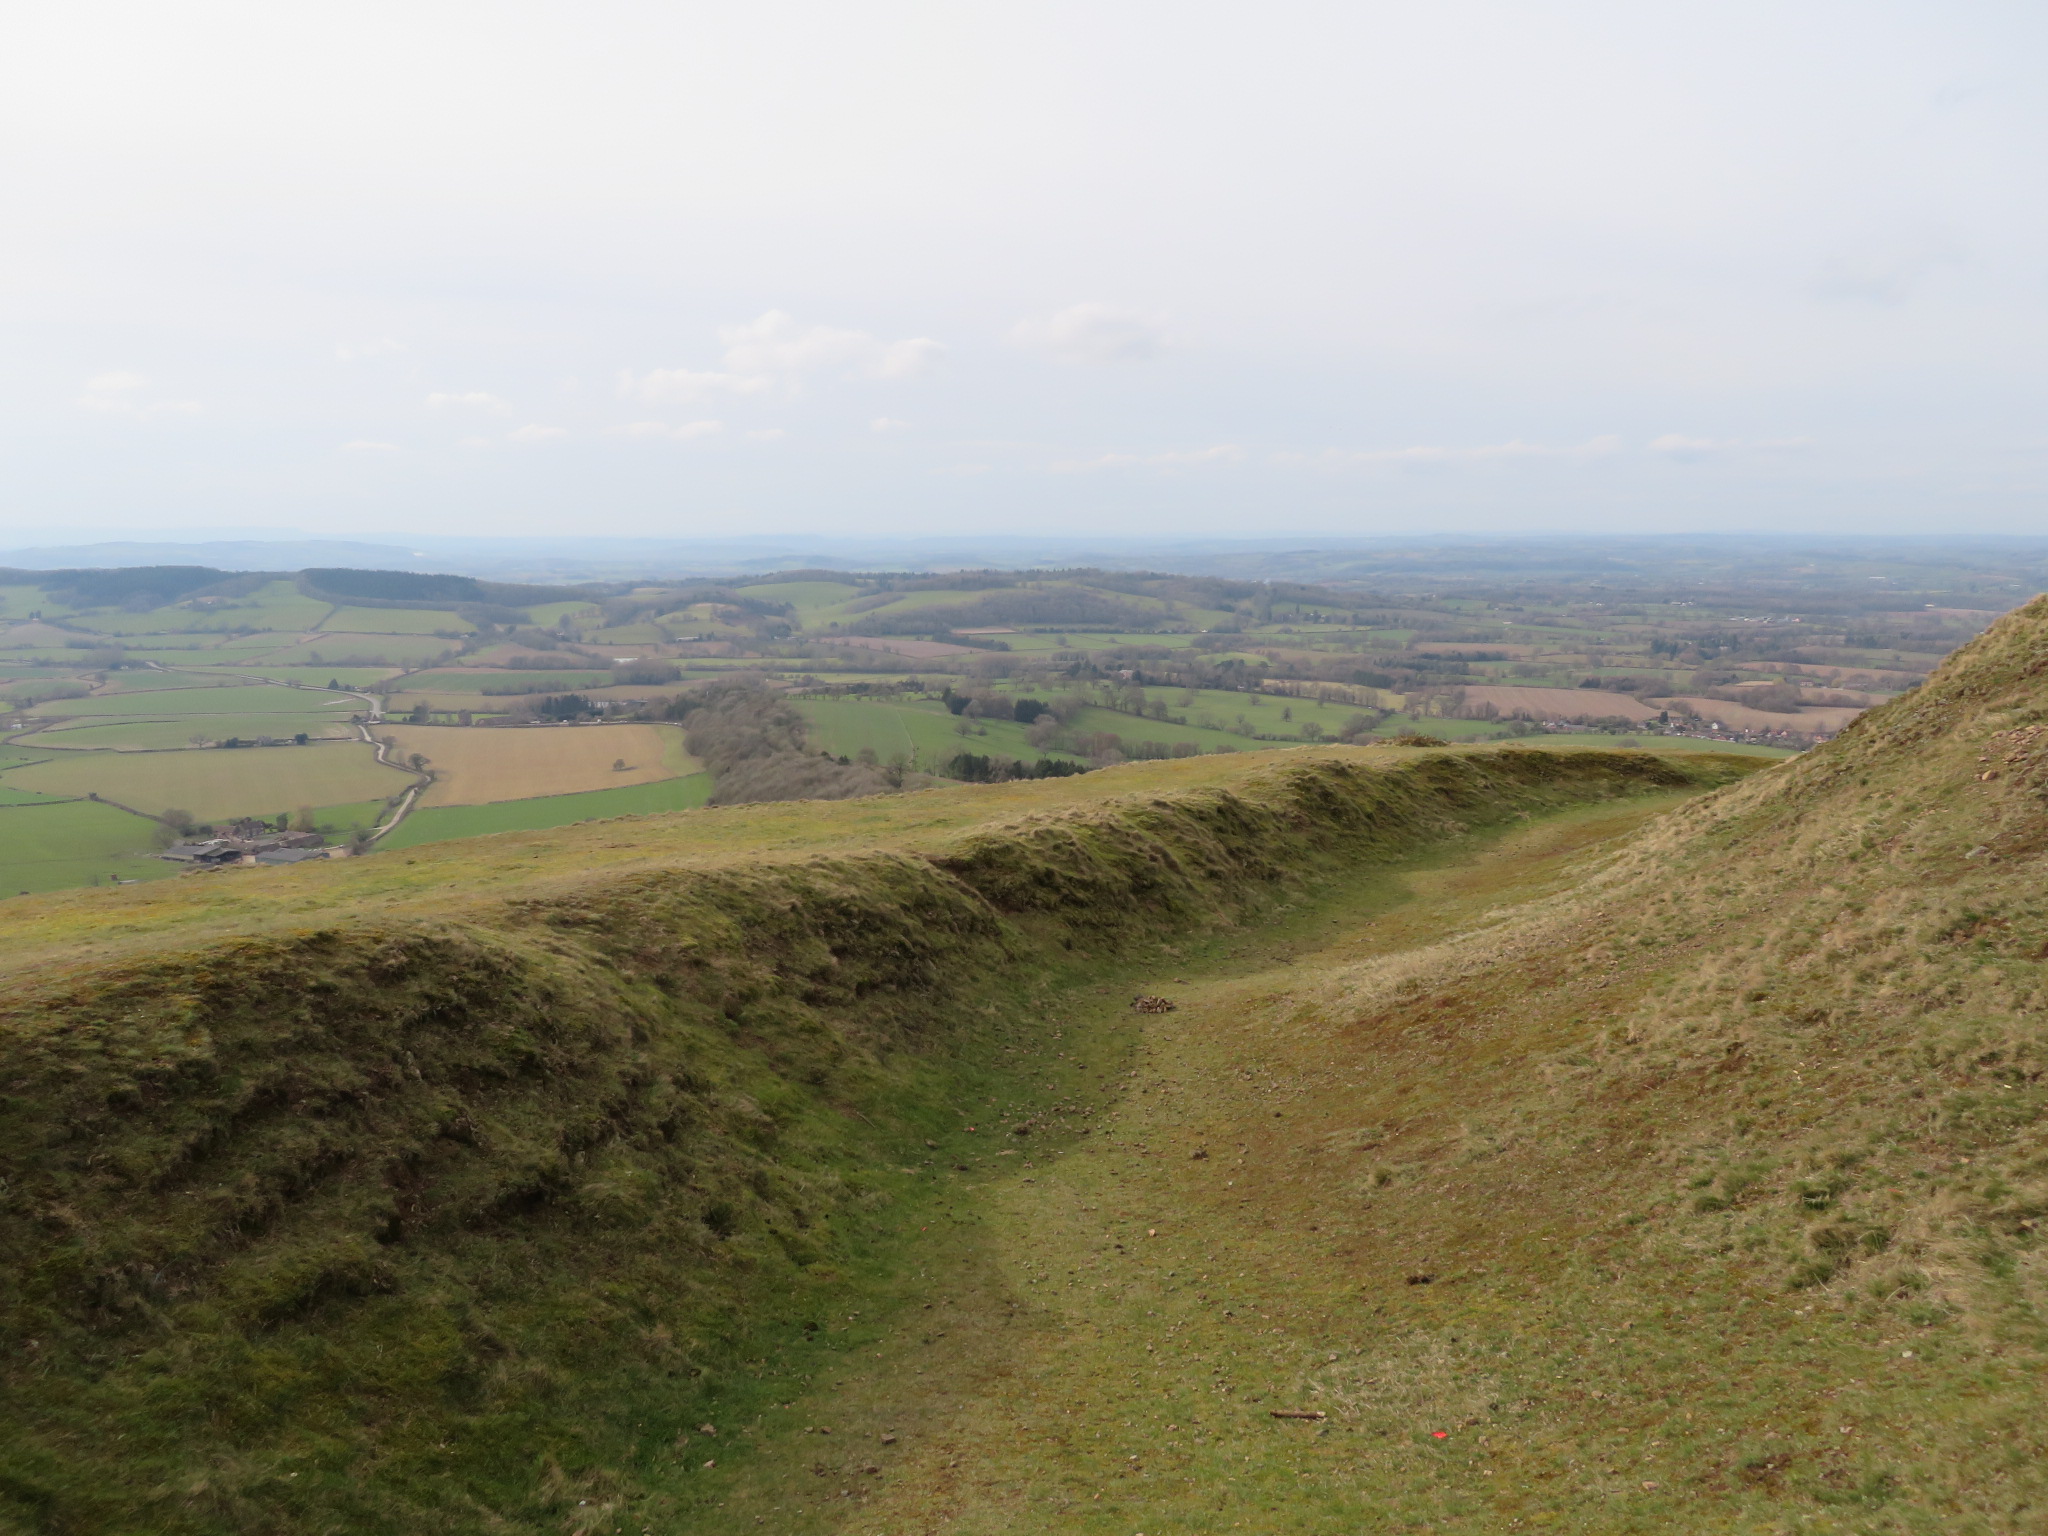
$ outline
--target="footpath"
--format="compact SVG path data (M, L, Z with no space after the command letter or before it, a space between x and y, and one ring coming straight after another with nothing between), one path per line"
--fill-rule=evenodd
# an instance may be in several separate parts
M960 1170L918 1239L924 1245L885 1318L833 1320L843 1340L776 1411L749 1425L711 1426L677 1453L694 1531L909 1533L1327 1532L1432 1525L1462 1506L1482 1531L1549 1509L1544 1478L1506 1452L1494 1411L1521 1391L1507 1377L1548 1371L1540 1353L1507 1366L1494 1340L1447 1320L1481 1302L1470 1278L1513 1251L1547 1254L1582 1224L1585 1212L1457 1210L1455 1189L1428 1189L1470 1151L1456 1098L1467 1063L1441 1041L1381 1041L1341 1006L1351 978L1562 886L1618 838L1676 802L1662 797L1575 811L1457 851L1456 862L1371 877L1266 929L1160 958L1157 974L1135 989L1064 1000L1063 1038L1116 1027L1135 1032L1127 1055L1096 1069L1102 1097L1084 1132L1036 1145L1027 1138ZM1133 1016L1132 990L1174 1005Z

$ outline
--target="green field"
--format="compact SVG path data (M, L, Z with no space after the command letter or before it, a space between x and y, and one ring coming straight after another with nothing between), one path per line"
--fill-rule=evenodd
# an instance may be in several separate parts
M300 639L302 632L296 629L273 631L260 631L248 634L230 636L220 641L214 648L214 655L230 654L257 655L281 645L293 643Z
M534 605L525 610L533 624L544 627L553 627L566 617L593 611L594 605L587 602L571 600Z
M767 602L792 604L800 616L815 611L837 607L859 596L862 589L854 584L828 581L800 581L751 584L741 589L744 596Z
M852 700L801 699L794 701L810 725L809 744L816 749L851 758L864 749L872 750L883 763L900 756L930 771L961 752L981 755L1000 754L1026 760L1065 754L1043 752L1029 743L1025 727L1012 721L982 720L968 722L977 732L963 737L956 730L959 720L937 703L860 702Z
M102 722L89 717L79 724L57 725L21 739L30 746L68 750L102 747L152 751L193 746L195 736L201 743L266 735L287 738L303 732L317 739L339 739L355 734L343 710L316 714L293 714L174 716L155 714Z
M263 665L303 665L316 668L337 664L373 666L418 666L433 662L454 650L457 643L435 636L396 634L342 634L323 633L303 642L294 637L280 637L276 644L264 648L256 658Z
M86 715L131 715L146 712L154 716L242 714L252 715L301 714L325 708L340 710L344 715L351 709L361 709L361 705L333 694L262 683L241 682L224 679L195 686L153 691L145 702L128 695L98 695L88 698L53 701L30 712L39 715L70 717Z
M87 800L49 804L0 806L0 895L54 890L102 881L113 875L126 879L155 879L176 872L176 866L150 856L158 827L154 822Z
M290 582L273 582L256 595L217 606L195 607L175 605L137 613L94 611L90 622L93 629L116 636L210 633L244 629L263 631L303 630L315 626L333 607L325 601L300 596Z
M628 645L639 646L661 643L666 637L658 626L651 622L642 622L596 630L587 636L587 640L600 644Z
M320 627L324 638L334 635L359 636L469 634L475 627L452 611L342 607L327 615Z
M338 805L313 807L313 819L316 829L333 838L343 838L353 831L370 829L384 821L390 807L387 799L378 799Z
M31 613L41 612L47 617L58 617L64 610L64 605L48 597L41 587L18 585L0 585L0 620L26 620Z
M173 806L210 821L244 815L273 816L306 807L359 802L399 794L413 781L409 775L377 763L368 742L338 742L319 745L234 749L217 748L179 751L69 753L35 765L5 770L0 782L14 789L57 795L96 795L153 815Z
M215 675L171 669L160 670L154 669L129 668L110 672L101 692L115 694L154 693L169 690L219 687L222 680Z
M0 806L44 804L56 799L73 798L68 795L37 792L16 787L4 778L0 778Z
M1332 739L1365 710L1359 704L1319 702L1267 695L1198 690L1193 703L1183 702L1187 695L1180 689L1147 690L1149 702L1164 705L1170 717L1186 717L1187 726L1100 707L1085 708L1073 718L1072 729L1115 732L1130 740L1193 741L1207 749L1224 744L1243 746L1251 737L1238 723L1249 725L1250 732L1282 741L1309 739L1301 735L1302 727L1312 724ZM1399 721L1390 721L1380 729L1401 729Z
M244 661L233 664L254 673L321 688L330 680L338 681L346 687L362 687L396 675L400 669L394 666L375 666L357 667L278 664L260 661Z
M277 641L266 641L252 650L242 645L194 646L190 635L163 637L176 644L139 643L131 640L120 642L119 648L131 657L145 659L167 668L175 668L189 664L212 668L242 664L262 650L275 648Z
M406 692L481 694L485 687L513 689L535 694L584 690L609 686L615 679L609 670L526 672L503 670L444 668L410 674L404 680Z
M1197 637L1191 634L1157 633L1116 634L1101 632L1075 630L1050 632L1023 632L992 636L1017 653L1054 652L1070 651L1080 653L1136 646L1171 649L1191 646Z
M599 818L684 810L703 805L712 790L709 774L697 774L622 788L468 806L441 807L415 811L376 846L386 850L500 832L544 830Z

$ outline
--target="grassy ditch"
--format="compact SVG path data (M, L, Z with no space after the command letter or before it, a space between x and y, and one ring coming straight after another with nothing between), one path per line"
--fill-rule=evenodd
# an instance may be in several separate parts
M2048 1348L2048 911L2040 880L2048 828L2048 599L2003 619L1916 693L1874 711L1838 741L1553 867L1510 857L1602 806L1547 820L1450 871L1428 897L1360 926L1337 917L1322 947L1265 957L1235 976L1190 969L1176 1014L1144 1020L1125 1091L1082 1150L1046 1175L985 1190L922 1327L901 1326L762 1425L763 1455L731 1474L697 1465L696 1529L839 1533L1422 1530L1469 1536L1511 1530L2012 1536L2041 1529L2048 1450L2040 1391Z
M1417 753L1386 769L1364 754L1288 754L1204 789L1148 796L1128 772L1107 805L1047 790L1054 812L905 849L706 867L650 863L408 907L306 899L350 888L318 876L253 930L122 947L19 974L0 1034L1 1319L10 1342L0 1508L38 1530L597 1529L577 1512L623 1517L704 1417L772 1387L749 1363L846 1292L892 1270L942 1168L991 1153L980 1109L1073 1119L1102 1087L1100 1059L1058 1043L1056 995L1147 946L1232 930L1315 884L1464 832L1570 804L1697 786L1740 770L1722 762L1633 754ZM569 862L616 823L552 835ZM812 815L871 816L857 801Z

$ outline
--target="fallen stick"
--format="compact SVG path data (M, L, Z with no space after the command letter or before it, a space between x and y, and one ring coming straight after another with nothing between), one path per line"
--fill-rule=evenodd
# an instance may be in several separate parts
M1300 1420L1322 1420L1328 1418L1324 1411L1308 1410L1269 1410L1269 1416L1277 1419Z

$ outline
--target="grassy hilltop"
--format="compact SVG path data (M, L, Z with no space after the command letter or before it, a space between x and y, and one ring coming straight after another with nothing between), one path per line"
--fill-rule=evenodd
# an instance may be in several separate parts
M2044 1505L2042 1220L2048 1219L2048 1076L2039 975L2048 940L2048 600L2037 599L1827 745L1782 764L1675 753L1322 748L1129 765L1082 777L820 805L734 807L445 844L248 883L186 882L20 901L5 939L0 1306L10 1341L0 1511L24 1531L1023 1531L2031 1531ZM1132 1014L1133 991L1169 996L1172 1013Z

